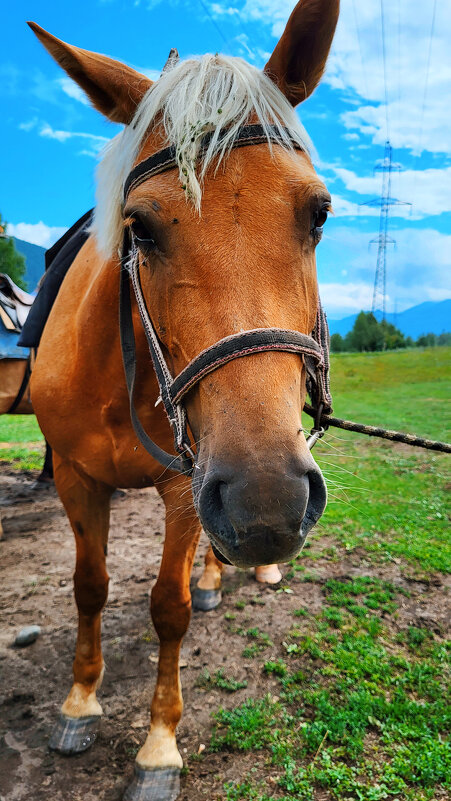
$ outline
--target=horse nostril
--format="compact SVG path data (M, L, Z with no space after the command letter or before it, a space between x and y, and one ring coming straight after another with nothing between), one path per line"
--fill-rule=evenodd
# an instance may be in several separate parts
M231 527L226 511L228 487L227 482L218 476L212 475L202 486L197 496L197 503L199 515L204 527L208 533L217 535L226 538L230 545L236 546L236 535Z
M327 502L327 488L322 474L319 468L315 467L307 472L307 476L309 484L309 489L308 502L304 517L302 526L303 534L306 535L311 528L315 525L323 513Z
M298 553L308 532L321 516L326 502L326 489L320 470L310 459L307 464L296 463L295 468L275 470L270 467L266 470L235 469L233 465L218 464L206 474L198 476L199 483L194 488L195 505L204 528L209 537L217 555L226 557L242 567L254 564L267 564L278 561L285 561Z

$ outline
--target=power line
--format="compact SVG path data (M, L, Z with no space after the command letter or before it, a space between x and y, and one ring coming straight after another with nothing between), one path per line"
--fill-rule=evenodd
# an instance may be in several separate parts
M219 24L212 14L210 9L204 0L198 0L201 6L207 15L211 23L218 33L221 38L224 42L227 48L229 48L231 52L237 52L236 48L233 43L240 40L237 37L227 38ZM244 46L250 56L255 60L255 55L251 47L245 41ZM239 23L242 33L246 40L249 38L244 28L240 14L239 19Z
M398 95L397 99L398 103L398 122L402 121L401 120L401 7L400 0L397 0L397 83Z
M387 77L386 56L385 28L384 5L384 0L380 0L381 23L382 41L383 66L385 97L386 130L386 137L388 141L390 137L389 134L389 125L388 102Z
M229 41L223 32L221 28L215 19L212 15L210 10L204 0L199 0L200 4L209 18L212 24L218 33L221 38L225 43L227 48L229 45Z
M360 57L363 77L364 81L366 98L368 98L368 85L365 66L363 56L363 52L361 38L360 28L358 22L356 6L355 0L351 0L353 1L353 6L354 18L357 35L359 47Z
M432 48L432 41L434 33L436 16L437 0L434 0L431 27L429 37L428 56L427 60L425 84L423 98L422 110L420 119L419 138L418 143L419 153L418 157L420 157L422 152L422 146L423 130L424 118L427 96Z

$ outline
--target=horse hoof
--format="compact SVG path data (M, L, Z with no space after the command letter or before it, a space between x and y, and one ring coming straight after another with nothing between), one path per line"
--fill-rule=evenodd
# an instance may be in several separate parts
M97 732L100 720L100 715L77 718L71 718L63 714L61 714L54 728L49 741L49 748L62 754L69 755L83 752L92 746L97 736Z
M194 610L201 611L209 611L218 607L222 600L222 594L220 589L207 590L196 587L192 595L192 606Z
M180 768L172 768L145 769L135 765L135 770L133 780L127 789L123 797L123 801L175 801L179 795L180 789Z

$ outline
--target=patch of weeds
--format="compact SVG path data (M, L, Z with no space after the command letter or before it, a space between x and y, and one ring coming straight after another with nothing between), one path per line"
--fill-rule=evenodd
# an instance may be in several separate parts
M213 675L205 668L196 680L196 686L206 688L216 687L227 692L232 693L247 687L247 681L238 681L232 678L228 678L224 675L224 671L222 668L217 670Z
M433 638L432 634L429 630L422 628L418 628L413 626L409 626L406 639L407 641L407 645L413 650L420 648L427 642L429 643Z
M305 635L301 642L294 643L290 642L283 642L283 646L286 652L291 655L297 655L308 654L313 659L324 659L324 653L319 646L317 636Z
M19 446L0 449L0 463L10 463L14 470L23 471L42 470L43 462L44 449L38 450L34 448L30 448Z
M263 668L264 672L268 674L274 674L280 677L282 677L286 675L288 671L287 664L282 660L280 659L276 661L268 661L264 663Z
M206 752L202 751L200 752L194 752L189 755L189 761L192 762L200 762L204 761L205 753Z
M293 615L297 617L303 617L308 616L309 613L308 610L302 607L293 611Z
M245 658L254 658L259 655L259 654L261 650L260 646L256 643L254 643L254 644L246 646L243 650L241 655Z
M262 598L258 596L254 596L250 601L250 604L254 606L259 605L259 606L263 606L266 605L266 601Z
M268 695L261 699L248 699L235 709L229 710L221 708L214 715L217 726L213 733L210 748L213 752L228 748L243 751L262 748L270 744L274 739L280 712L280 705Z
M227 620L235 620L236 618L236 614L230 612L226 612L223 617Z
M317 573L311 572L305 572L303 576L301 577L301 581L304 583L318 583L322 582L320 577Z
M235 602L235 608L239 610L242 610L246 608L247 602L243 600L239 600Z
M395 600L397 589L389 582L370 577L361 576L348 581L330 579L324 583L324 592L330 606L340 607L348 610L357 617L365 618L369 610L377 610L382 613L392 613L398 608ZM357 603L357 596L361 596L361 603Z
M258 627L252 627L245 630L240 630L238 633L252 638L255 642L245 647L241 655L246 658L254 658L263 650L268 647L272 647L274 645L269 636L266 632L262 632Z
M244 783L229 782L224 785L224 789L226 793L225 801L241 801L241 799L245 799L247 801L272 801L272 797L262 793L258 787L256 787L246 780Z
M269 646L273 646L273 643L270 638L268 634L265 632L260 631L258 627L247 628L246 632L247 636L257 640L261 649Z
M341 611L334 607L326 607L322 613L323 618L332 626L336 628L341 628L344 623L344 617Z

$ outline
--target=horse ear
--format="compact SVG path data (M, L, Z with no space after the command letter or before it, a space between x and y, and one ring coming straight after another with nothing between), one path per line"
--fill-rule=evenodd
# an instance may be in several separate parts
M323 73L338 19L339 11L339 0L300 0L291 14L283 34L264 69L265 73L275 82L291 104L295 106L307 98L313 91L319 82Z
M130 122L134 115L137 107L146 92L153 83L148 78L122 63L105 56L72 46L58 39L33 22L27 23L47 50L58 63L79 86L84 90L94 106L112 121L126 124Z

